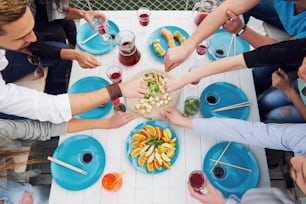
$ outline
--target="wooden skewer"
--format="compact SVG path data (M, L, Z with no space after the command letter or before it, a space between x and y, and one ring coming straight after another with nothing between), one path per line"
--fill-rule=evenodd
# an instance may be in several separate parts
M252 172L252 170L248 168L243 167L236 165L220 161L218 163L222 165L228 166L242 170L249 172ZM213 162L217 162L217 160L212 159L208 159Z
M97 32L95 33L83 41L82 40L81 44L85 44L86 43L92 39L100 33Z
M72 165L57 159L50 156L49 155L47 159L50 161L62 166L72 170L81 174L86 175L87 175L88 172L81 169Z
M225 147L221 154L220 154L218 158L211 169L210 172L211 173L215 167L219 162L227 150L231 144L231 142L228 142L228 143Z
M233 34L232 35L229 45L227 52L226 57L230 56L230 53L234 39L236 36L237 35Z
M213 110L213 112L217 112L229 110L238 108L248 106L252 105L251 104L251 103L247 101L248 102L244 102L236 104L231 105L216 109Z
M115 187L121 178L125 173L125 171L122 171L116 178L112 184L110 188L111 188L111 189Z

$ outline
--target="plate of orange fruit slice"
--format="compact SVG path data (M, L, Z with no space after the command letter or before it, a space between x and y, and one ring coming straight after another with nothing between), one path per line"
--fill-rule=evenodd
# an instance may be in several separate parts
M138 124L130 133L127 141L126 148L128 159L133 166L138 170L144 173L150 174L154 174L163 172L169 169L171 169L177 158L179 151L179 143L176 134L170 125L162 121L154 120L150 120L145 122Z

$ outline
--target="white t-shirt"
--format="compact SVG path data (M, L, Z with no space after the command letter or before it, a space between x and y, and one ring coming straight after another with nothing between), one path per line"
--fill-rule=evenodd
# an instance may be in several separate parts
M1 74L0 75L0 112L4 113L38 120L43 121L49 121L55 123L61 123L70 120L72 117L71 109L68 94L63 94L55 96L44 93L31 89L24 87L18 86L12 83L6 84ZM0 49L0 71L4 70L7 66L8 62L5 56L5 51Z

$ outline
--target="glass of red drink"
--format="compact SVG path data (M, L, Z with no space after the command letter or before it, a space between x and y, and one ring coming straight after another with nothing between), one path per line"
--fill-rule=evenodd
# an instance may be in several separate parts
M203 19L205 19L207 17L208 13L202 12L198 12L200 13L197 13L194 19L194 22L196 26L199 26Z
M207 178L204 172L199 170L195 170L191 172L189 176L189 182L190 184L193 188L196 191L203 194L207 194L208 192L207 182Z
M202 56L206 54L210 46L210 39L206 39L203 41L197 46L196 51L199 56Z
M144 27L148 26L148 25L150 21L150 16L151 10L149 8L145 7L141 7L137 10L137 14L140 25Z
M121 67L113 65L109 67L108 67L106 71L107 77L114 83L120 83L122 80L122 71Z
M196 26L199 26L203 19L205 19L209 13L211 13L216 7L216 2L213 0L201 0L195 4L193 8L194 16L194 22Z

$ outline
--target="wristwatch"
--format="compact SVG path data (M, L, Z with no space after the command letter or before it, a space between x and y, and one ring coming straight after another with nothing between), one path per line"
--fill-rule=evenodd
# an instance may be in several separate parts
M237 34L236 32L236 36L240 36L246 29L247 25L245 24Z

